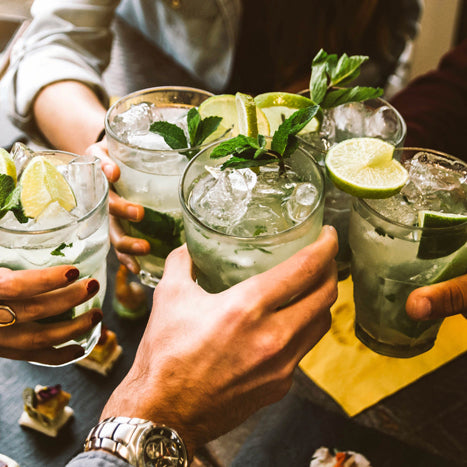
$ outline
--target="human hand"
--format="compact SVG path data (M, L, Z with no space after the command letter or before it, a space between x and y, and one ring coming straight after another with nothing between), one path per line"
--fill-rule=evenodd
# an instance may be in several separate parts
M282 398L290 388L294 370L304 355L316 344L329 328L331 320L329 309L337 297L337 269L333 259L337 252L337 237L334 229L326 225L317 241L269 271L252 277L218 294L208 294L193 279L193 265L185 245L173 251L167 260L163 277L155 290L152 313L137 352L134 363L128 374L111 396L102 413L102 419L112 416L137 417L168 425L181 435L191 453L195 448L235 427L255 411Z
M0 357L18 360L25 360L54 365L59 365L80 357L84 352L80 345L69 345L59 348L52 347L78 337L89 331L103 319L101 310L93 309L73 319L47 324L38 323L37 320L57 315L88 300L99 291L99 282L94 279L84 279L76 282L80 272L75 267L63 265L39 270L25 270L15 271L5 268L0 268L0 305L7 305L16 315L16 323L5 327L0 327ZM0 323L8 322L11 317L8 311L0 308Z
M126 234L120 224L119 219L125 219L131 221L137 222L142 220L144 215L144 209L141 205L130 202L119 196L113 190L109 190L109 207L110 239L115 249L118 260L135 274L139 272L139 266L133 255L144 255L150 253L150 244L145 240L131 237ZM120 170L118 166L109 156L106 138L101 141L93 144L86 149L85 153L91 155L98 157L101 161L101 167L110 184L116 182L120 176Z
M418 288L411 293L408 298L406 304L406 311L411 318L418 320L424 320L441 318L457 314L463 314L467 319L467 275L463 275L449 280L428 286Z

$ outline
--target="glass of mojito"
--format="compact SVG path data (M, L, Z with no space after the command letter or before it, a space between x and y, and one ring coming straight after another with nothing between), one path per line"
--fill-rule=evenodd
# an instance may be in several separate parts
M307 133L300 135L304 142L310 145L308 149L323 165L326 152L336 144L347 139L359 137L376 137L397 147L402 146L406 135L406 125L402 117L396 109L381 97L360 102L353 102L323 110L323 121L318 133ZM336 187L328 177L326 177L324 223L334 226L338 234L339 252L336 258L340 279L347 277L350 271L351 251L348 242L348 233L352 196Z
M143 283L155 287L162 276L166 256L185 241L181 209L178 197L178 186L181 175L190 158L205 145L208 138L193 146L191 137L193 126L190 122L190 110L196 108L213 94L199 89L184 87L156 87L135 92L118 100L107 112L105 125L110 157L119 165L121 176L114 186L118 194L130 201L143 205L146 211L142 222L124 222L123 227L130 236L145 239L150 243L151 249L150 254L137 257L141 269L140 278ZM159 125L164 130L165 122L172 124L168 131L177 126L176 138L186 138L186 142L176 145L167 136L174 136L170 132L165 136L154 130Z
M215 142L191 160L183 174L180 186L180 196L183 212L187 245L194 264L198 282L206 290L212 293L219 292L251 276L265 271L286 259L316 239L322 227L324 179L321 169L311 155L301 147L297 147L285 163L283 170L274 162L258 167L220 169L222 165L230 157L212 158L212 154L220 144ZM271 139L267 137L267 145L271 145Z
M80 271L80 278L92 277L100 281L99 293L87 302L75 307L60 315L41 320L41 322L54 322L58 320L71 319L95 307L102 307L106 289L106 258L109 248L108 221L108 183L100 167L100 161L93 157L81 156L59 151L45 151L32 152L22 144L17 144L12 151L13 166L8 180L3 174L2 184L6 182L13 188L9 201L0 212L0 266L14 270L39 269L60 265L74 265ZM83 347L86 357L100 338L101 327L99 323L91 332L72 342ZM3 150L3 157L8 160L8 154Z
M356 336L367 346L374 351L387 356L402 358L412 357L428 350L433 346L442 320L416 321L409 318L405 310L405 303L410 292L419 287L443 281L467 272L467 164L457 158L431 150L411 148L401 148L394 151L394 159L399 160L408 172L408 180L398 194L384 199L355 199L351 213L349 239L352 255L352 272L356 313L355 326Z

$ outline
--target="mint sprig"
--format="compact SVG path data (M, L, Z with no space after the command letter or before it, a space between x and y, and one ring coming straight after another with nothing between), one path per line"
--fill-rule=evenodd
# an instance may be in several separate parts
M27 223L29 218L24 215L20 199L21 188L19 185L15 187L15 182L11 176L4 174L0 174L0 220L7 212L12 211L19 223Z
M212 116L202 119L197 108L193 107L189 111L187 115L187 123L188 127L189 141L187 139L184 130L175 124L163 121L153 122L150 126L150 131L161 135L168 146L176 150L187 149L181 152L190 159L196 155L198 151L188 149L200 146L218 127L223 117Z
M230 156L221 166L221 170L228 168L248 168L266 165L277 160L280 174L285 173L285 167L284 160L292 155L298 146L298 141L295 135L304 128L318 112L320 107L316 105L297 110L279 126L273 136L271 144L271 149L266 149L266 138L261 134L256 138L239 135L219 144L211 153L210 158L218 158Z
M311 75L309 87L311 100L323 108L329 108L351 102L360 102L368 99L380 97L383 93L383 89L379 88L356 86L349 88L344 87L359 77L361 65L370 57L361 55L349 56L344 53L339 57L335 54L329 54L321 49L313 59Z

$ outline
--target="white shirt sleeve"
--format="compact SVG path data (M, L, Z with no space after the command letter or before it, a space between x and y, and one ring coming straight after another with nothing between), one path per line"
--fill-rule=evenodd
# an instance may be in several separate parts
M10 67L2 82L2 98L7 106L7 112L15 124L32 135L38 133L32 117L32 104L39 91L49 84L63 80L76 80L84 83L93 89L106 106L109 99L102 83L102 72L109 63L111 50L112 34L110 28L115 10L120 0L35 0L31 8L32 22L20 39L15 44L10 59Z

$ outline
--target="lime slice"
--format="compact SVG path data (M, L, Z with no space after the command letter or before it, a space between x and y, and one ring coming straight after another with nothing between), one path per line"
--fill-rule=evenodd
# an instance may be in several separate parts
M433 259L443 257L451 254L460 248L463 247L467 240L467 225L465 229L461 228L444 232L441 230L423 231L421 237L417 257L421 259ZM420 227L441 229L467 223L467 216L463 215L430 211L420 211L418 217Z
M13 179L15 186L16 184L17 176L16 172L16 168L13 160L8 152L4 149L0 147L0 174L3 174L9 176Z
M332 147L327 153L325 163L329 177L338 188L354 196L365 198L387 198L399 192L408 179L408 172L400 163L392 158L394 146L377 138L364 137L345 140Z
M202 102L198 109L200 114L203 119L209 116L219 116L223 119L218 128L206 141L209 142L216 140L227 134L229 130L233 130L230 136L236 136L240 133L239 128L239 120L237 112L236 96L228 94L221 95L215 95ZM256 108L256 117L259 133L266 136L270 134L269 124L267 118L260 108Z
M258 128L256 110L256 105L252 96L238 92L235 94L237 112L238 124L238 129L239 133L251 137L258 137Z
M21 202L25 215L32 218L37 218L49 204L55 201L59 203L65 210L70 211L76 207L76 200L73 192L70 186L63 176L58 170L55 165L42 156L35 156L26 167L20 179L21 189Z
M281 123L299 109L315 105L313 101L307 97L287 92L266 92L255 97L255 103L265 114L269 122L269 126L272 134L278 129ZM315 117L309 122L307 126L300 131L299 135L303 135L307 133L313 133L319 130L321 117Z

